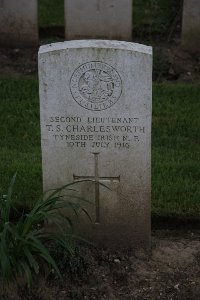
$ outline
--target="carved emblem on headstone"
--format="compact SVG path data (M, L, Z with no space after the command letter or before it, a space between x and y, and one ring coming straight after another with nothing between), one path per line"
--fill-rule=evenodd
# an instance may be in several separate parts
M71 78L70 85L71 92L73 97L79 105L85 108L90 110L97 111L103 110L108 108L115 104L121 96L122 88L122 82L120 76L116 70L111 66L105 63L99 62L89 62L82 65L75 70Z

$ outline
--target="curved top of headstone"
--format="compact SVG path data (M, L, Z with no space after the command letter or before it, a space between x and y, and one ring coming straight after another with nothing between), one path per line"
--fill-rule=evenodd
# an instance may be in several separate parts
M111 49L124 50L138 52L151 55L152 53L152 47L141 44L129 42L122 41L108 40L74 40L72 41L68 41L56 43L45 45L40 47L39 52L39 54L45 53L47 52L63 50L69 49L86 48L100 48Z

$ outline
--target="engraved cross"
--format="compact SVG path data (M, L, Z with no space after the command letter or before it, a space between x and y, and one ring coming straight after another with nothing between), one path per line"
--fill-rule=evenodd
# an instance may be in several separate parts
M100 183L103 182L120 182L120 176L114 177L100 177L99 174L99 153L96 153L95 151L94 156L94 176L81 176L73 175L74 182L75 181L84 179L93 180L94 180L95 188L95 203L96 215L96 219L95 223L98 224L100 223Z

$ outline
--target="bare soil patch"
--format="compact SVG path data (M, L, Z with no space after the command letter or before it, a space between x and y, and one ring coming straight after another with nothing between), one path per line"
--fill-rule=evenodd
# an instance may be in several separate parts
M37 53L38 49L8 49L0 48L0 74L3 75L9 75L7 76L14 75L27 75L36 74L37 72Z
M154 58L153 79L158 82L162 82L169 81L176 83L180 82L191 83L200 82L200 53L195 53L191 54L183 49L180 44L180 40L173 40L173 42L160 43L156 42L153 46L154 54ZM0 48L0 75L37 75L38 66L37 65L37 58L38 48L30 49L8 49ZM41 43L44 44L51 42L43 40ZM57 36L59 42L61 37Z
M175 83L177 82L190 83L200 82L200 53L190 53L180 47L179 43L171 43L162 45L155 46L154 51L154 62L153 79L159 82L172 81Z
M140 251L129 251L125 253L118 252L112 253L108 250L105 250L82 246L79 250L78 256L70 263L66 263L62 255L60 259L62 264L63 282L60 282L57 277L51 274L47 278L41 277L37 278L30 291L21 286L16 284L9 288L7 293L1 291L0 298L3 300L57 300L80 299L96 300L107 299L111 300L138 299L162 299L199 300L200 290L200 231L195 231L181 232L157 230L153 233L152 244L152 248L150 252Z

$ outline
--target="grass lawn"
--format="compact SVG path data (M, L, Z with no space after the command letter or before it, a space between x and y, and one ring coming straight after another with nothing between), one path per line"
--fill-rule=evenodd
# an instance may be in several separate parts
M5 192L11 177L17 170L18 174L16 183L17 201L27 206L31 205L35 199L37 197L42 194L42 188L41 184L42 180L41 159L40 137L39 116L38 83L36 79L16 79L8 77L0 79L0 92L1 98L0 113L1 119L0 134L1 138L0 143L0 193Z
M153 94L153 124L152 147L152 212L159 215L170 216L181 216L196 217L200 216L200 117L200 104L199 100L200 96L200 86L191 85L155 84ZM26 206L30 206L42 192L41 148L40 143L39 112L39 106L38 83L35 78L28 78L0 77L0 88L1 102L0 111L1 121L0 134L1 138L0 143L0 193L5 193L12 175L17 171L18 175L15 189L16 191L16 201Z
M64 26L64 0L39 0L38 3L39 24L39 26L44 28L49 27L60 26Z
M153 101L153 124L152 147L152 206L153 212L162 215L169 215L200 216L200 117L200 86L196 85L185 85L161 84L154 86Z

